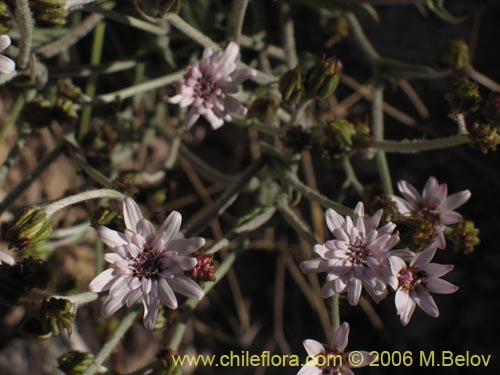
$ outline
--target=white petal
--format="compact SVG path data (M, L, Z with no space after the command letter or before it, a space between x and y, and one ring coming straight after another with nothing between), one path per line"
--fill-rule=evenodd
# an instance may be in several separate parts
M176 252L180 255L188 255L198 250L205 245L205 239L200 237L193 237L195 238L183 239L173 240L167 243L165 246L166 251L171 251Z
M15 69L16 66L14 61L6 56L0 55L0 73L6 74L10 74L14 73Z
M418 268L425 268L430 262L434 256L436 251L436 244L434 243L429 246L429 247L418 253L412 261L411 264L412 268L414 266Z
M115 280L116 276L114 274L114 269L110 268L102 272L92 280L88 287L90 291L97 293L105 291L109 289Z
M158 287L159 297L162 302L168 307L171 309L177 309L178 305L178 303L174 293L172 289L168 283L165 279L160 278L158 281Z
M123 210L123 214L126 227L133 232L137 232L137 224L143 217L142 213L139 207L135 201L130 197L126 197L124 200Z
M177 276L168 282L174 291L183 295L189 298L193 298L199 300L203 299L204 292L198 284L192 280L186 277L182 276Z
M397 311L403 326L407 325L415 309L416 303L410 297L408 293L399 289L396 293L395 298L395 302Z
M332 348L337 350L339 352L344 352L348 342L349 329L349 325L346 321L340 325L340 326L335 333L331 342L331 344Z
M146 219L142 218L144 219L139 220L138 224L137 225L137 233L139 234L145 239L149 236L154 233L154 227L152 223Z
M419 307L425 312L429 315L433 317L439 317L439 310L434 300L428 290L424 287L416 287L414 295L413 293L413 298Z
M0 251L0 264L4 263L10 265L14 265L15 263L15 259L9 255L2 251Z
M404 269L406 268L406 264L400 257L396 256L390 256L389 259L390 264L392 273L394 276L398 276L399 272Z
M450 294L456 292L459 288L453 284L449 282L439 278L426 278L425 283L425 285L428 291L433 293L444 294Z
M0 35L0 52L3 51L8 48L11 44L11 38L7 35Z
M330 231L332 232L336 229L342 227L345 221L344 217L332 209L331 210L330 208L326 210L326 219L327 225Z
M113 248L121 246L126 245L128 242L123 234L119 232L110 229L104 226L100 226L98 229L98 235L101 240L109 247L113 249Z
M418 202L422 201L422 195L421 197L420 193L414 188L415 187L406 181L402 180L397 182L398 188L401 193L408 201L410 203L413 205Z
M440 216L441 218L441 223L445 225L451 225L456 223L462 220L463 219L462 215L457 212L453 211L443 211Z
M360 280L358 279L354 279L350 280L347 286L348 297L348 301L350 305L357 305L360 297L362 288L362 284Z
M153 329L157 318L159 306L159 301L158 296L154 293L150 293L152 294L145 295L143 299L144 311L144 316L143 318L144 322L144 326L149 330ZM156 288L152 289L156 291Z
M173 240L179 231L182 221L182 217L180 213L176 211L172 211L165 220L159 229L159 233L163 234L163 240L166 242Z
M297 374L298 375L321 375L322 373L319 367L315 366L315 360L313 359L311 359L308 363L301 368Z
M465 190L451 195L447 198L445 202L441 208L445 210L454 210L464 204L471 197L471 193L469 190Z
M324 345L315 340L309 339L303 341L303 345L308 355L312 356L316 356L321 353L325 351Z

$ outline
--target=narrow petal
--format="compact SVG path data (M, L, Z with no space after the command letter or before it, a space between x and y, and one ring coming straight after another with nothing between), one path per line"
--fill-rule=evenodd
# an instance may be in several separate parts
M115 269L111 268L102 272L92 280L88 287L91 292L97 293L109 290L116 278L114 274Z
M16 65L14 61L6 56L0 55L0 73L6 74L10 74L14 73Z
M128 242L123 234L119 232L110 229L104 226L100 226L98 229L98 236L109 248L113 248L121 246L126 245Z
M178 303L174 293L172 289L168 283L165 279L160 278L158 282L158 286L159 296L160 300L168 307L171 309L177 309L178 305Z
M195 238L183 239L173 240L167 243L165 246L166 251L171 251L176 252L180 255L188 255L198 250L205 245L205 239L200 237L193 237Z
M138 289L131 290L126 296L124 299L125 303L127 307L131 307L142 295L142 291L139 287Z
M397 210L403 215L407 216L411 214L411 212L416 208L410 204L410 203L399 197L392 195L388 197L396 204L396 206Z
M408 293L399 289L396 293L395 297L395 301L397 312L400 317L401 322L403 326L407 325L415 309L416 303L410 297Z
M14 265L15 263L15 259L9 255L2 251L0 251L0 264L4 263L10 265Z
M444 294L450 294L456 292L459 288L455 285L449 282L439 278L426 278L425 283L425 285L428 291L433 293Z
M185 122L184 123L184 127L188 130L197 122L200 116L196 107L194 105L189 111L186 116Z
M422 196L420 194L415 188L415 187L406 181L402 180L398 181L397 185L399 190L404 197L408 200L408 202L414 205L422 200Z
M360 217L364 217L364 206L363 202L358 202L355 208L354 213Z
M327 209L326 212L326 219L327 225L330 231L332 232L336 229L342 227L345 221L344 217L332 209Z
M463 219L462 215L457 212L453 211L445 211L440 214L441 219L441 223L445 225L451 225L456 223L462 220Z
M428 265L433 258L435 254L436 250L436 244L434 243L416 255L414 259L412 260L411 265L413 267L423 268Z
M350 364L350 367L354 368L358 368L367 366L377 359L377 357L369 352L365 351L356 351L360 356L363 360L358 363L354 364Z
M321 353L325 351L324 345L315 340L309 339L303 341L303 345L308 355L312 356L316 356Z
M183 295L189 298L193 298L199 300L203 299L204 293L201 288L197 283L190 279L186 277L182 276L177 276L168 282L174 291Z
M432 177L429 178L424 187L422 196L423 196L424 201L428 202L432 200L432 198L436 193L439 185L436 178L432 176Z
M300 269L301 269L303 273L315 273L326 272L329 268L328 262L326 260L319 258L315 258L313 259L307 260L300 263Z
M11 38L7 35L0 35L0 52L3 51L8 48L11 44Z
M142 213L139 207L135 201L130 197L126 197L124 200L123 210L123 214L126 227L133 232L137 232L137 224L143 217Z
M348 296L348 300L350 305L357 305L360 297L362 288L362 284L360 280L358 279L353 279L349 281L347 288Z
M144 219L139 220L138 224L137 225L137 233L139 234L145 239L149 236L153 234L155 230L153 224L149 221L143 218Z
M311 359L308 363L301 368L297 374L298 375L320 375L323 373L322 372L319 367L315 366L315 360L313 359Z
M446 265L434 263L429 263L425 268L426 274L427 272L428 277L432 277L435 278L443 276L453 270L454 266L452 265Z
M442 226L435 226L436 234L436 238L435 243L439 249L445 249L446 247L446 241L444 233L441 227Z
M144 326L149 330L153 329L157 318L159 306L159 300L157 296L153 293L154 294L145 295L143 299L144 311L144 316L143 318L144 322Z
M390 256L389 259L391 270L393 275L396 276L398 275L400 271L406 268L406 264L400 257L396 256Z
M424 287L416 287L414 295L413 293L413 298L417 304L424 312L433 317L439 317L439 310L434 300L428 290Z
M445 210L454 210L459 207L463 205L471 197L471 193L469 190L465 190L451 195L447 198L445 202L441 208Z
M344 352L348 342L349 330L349 325L346 321L339 326L339 327L335 333L331 342L331 345L333 349L335 349L339 352Z
M182 221L182 217L180 213L176 211L172 211L165 220L159 229L159 231L164 235L163 240L166 242L173 240L179 231Z

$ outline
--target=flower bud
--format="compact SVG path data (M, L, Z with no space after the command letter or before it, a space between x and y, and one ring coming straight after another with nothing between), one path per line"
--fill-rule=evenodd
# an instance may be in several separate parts
M194 280L199 282L215 281L215 272L218 267L218 262L213 259L213 254L196 253L195 256L198 262L196 266L192 268L189 272L189 276Z
M52 232L52 226L51 222L47 217L46 212L43 208L35 207L31 207L24 210L13 222L8 225L3 235L3 239L9 242L10 246L22 250L26 249L39 243L49 238Z
M266 122L272 119L275 115L279 107L278 101L272 97L262 97L254 100L249 107L248 116L252 118L252 117L257 119L262 122Z
M323 99L333 94L338 86L343 67L341 61L334 58L322 58L320 62L312 67L306 72L305 81L305 92L307 97Z
M304 95L303 71L298 65L297 67L281 75L279 82L279 89L281 93L283 102L289 105L295 105L301 100Z
M449 236L450 240L453 242L454 248L458 251L462 251L467 254L473 252L475 246L478 246L480 243L479 234L479 230L475 226L473 221L462 221L452 226L452 231Z
M497 132L500 131L488 123L484 123L475 122L472 126L468 127L470 144L474 148L479 149L482 153L486 154L490 151L496 151L497 146L500 144L500 134Z
M66 22L68 14L66 8L67 0L31 0L30 3L31 9L33 12L34 18L38 24L49 26L63 26Z
M69 336L72 332L72 323L75 317L76 307L69 300L56 298L49 298L48 300L44 300L36 317L33 318L24 323L23 327L23 331L39 336L41 338L47 338L59 335L62 331L66 330Z
M326 124L324 130L326 144L325 145L325 150L328 157L336 158L344 156L348 154L352 151L353 141L356 131L354 124L342 119L337 119Z
M94 357L91 353L75 351L70 351L57 358L58 363L58 367L61 371L67 375L80 375L84 373L86 369L90 366L94 359Z
M418 252L430 246L436 240L436 232L434 224L424 218L410 217L406 217L396 222L400 237L400 241L398 244L398 248L406 248Z
M462 71L468 69L471 65L470 60L469 49L467 45L464 41L460 40L450 40L445 55L445 61L453 70L458 71Z
M458 114L464 113L473 112L477 111L480 107L481 97L479 92L479 88L477 83L471 81L465 78L464 78L457 81L454 86L453 91L447 94L446 98L451 106L451 111L450 116L454 117Z

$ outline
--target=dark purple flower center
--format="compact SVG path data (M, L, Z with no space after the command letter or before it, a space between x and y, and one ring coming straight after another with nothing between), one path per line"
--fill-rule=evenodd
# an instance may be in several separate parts
M215 93L216 89L216 85L213 81L212 78L207 75L204 74L197 82L194 88L195 95L202 98L206 100L207 99Z
M367 258L371 255L370 251L366 243L362 243L361 242L353 244L349 244L349 258L351 262L358 265L360 264L367 267L369 266L367 262Z
M159 260L160 258L159 254L155 251L147 249L145 249L134 259L133 270L133 276L139 278L141 281L143 277L144 278L154 279L158 278L158 273L159 275L161 265Z
M420 205L411 213L416 217L421 218L422 218L430 222L435 225L440 224L441 219L440 214L440 210L435 207L431 207Z

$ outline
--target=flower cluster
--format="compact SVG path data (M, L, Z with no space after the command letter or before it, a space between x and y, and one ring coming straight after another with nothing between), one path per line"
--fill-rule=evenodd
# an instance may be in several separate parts
M200 299L204 296L204 292L196 282L185 276L185 272L194 268L197 264L197 259L189 255L201 248L205 242L204 238L175 239L180 229L182 217L178 212L171 212L156 233L152 223L144 218L138 206L132 198L126 198L124 202L123 213L126 229L124 233L117 232L104 226L99 227L98 234L100 238L114 252L105 254L105 260L115 266L102 272L89 284L89 289L94 292L110 291L102 307L102 314L108 317L125 305L129 307L142 297L144 308L144 323L147 329L153 329L157 316L160 302L172 309L177 309L178 303L174 291L190 298Z
M350 305L357 305L363 288L377 303L387 295L387 285L396 291L395 300L397 311L403 325L407 325L417 304L429 316L438 317L439 311L430 293L450 294L458 290L456 286L440 278L452 270L454 266L431 263L437 248L445 249L446 243L444 233L445 226L454 224L462 220L462 216L454 210L467 201L472 194L467 190L448 196L446 184L439 184L435 178L430 177L421 196L411 184L400 180L398 187L405 199L390 195L401 216L427 219L435 229L436 236L431 245L415 255L416 249L393 249L401 241L395 223L389 222L379 228L383 210L378 210L373 216L365 216L363 203L359 202L355 209L353 217L341 215L331 209L326 210L326 223L335 238L322 244L314 245L314 251L319 257L304 261L300 265L303 272L308 273L326 272L326 280L321 291L324 298L346 292Z

